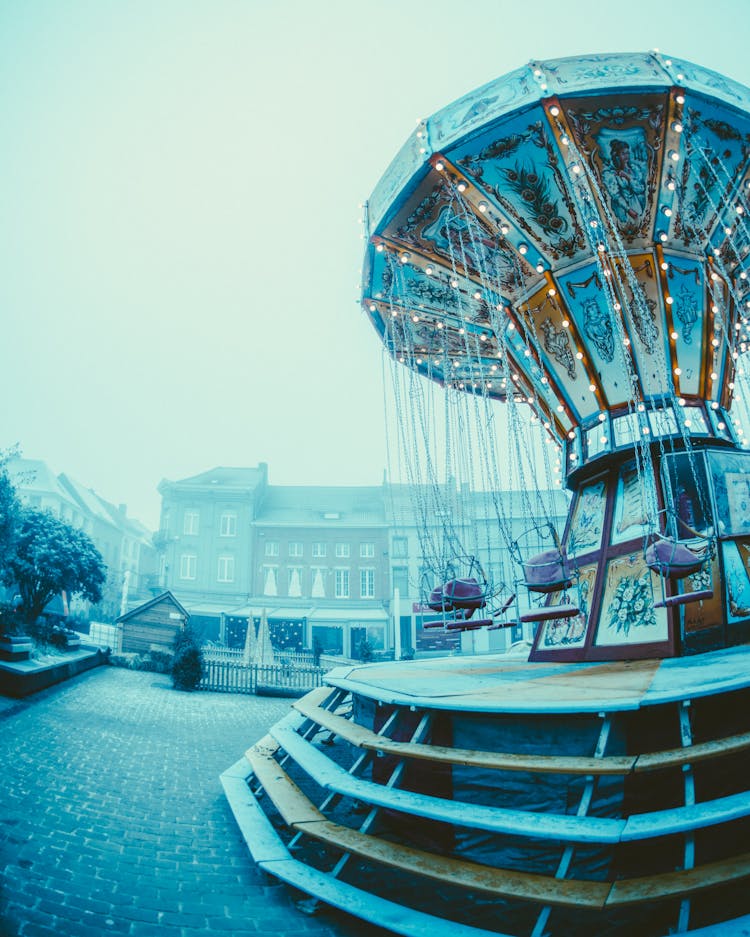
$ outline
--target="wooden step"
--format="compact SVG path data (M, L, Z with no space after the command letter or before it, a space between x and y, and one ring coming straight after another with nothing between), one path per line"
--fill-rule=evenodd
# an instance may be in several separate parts
M687 832L732 821L750 816L750 790L684 806L631 815L626 819L567 815L472 804L470 810L465 803L400 789L395 789L353 777L326 757L318 748L305 740L295 731L293 719L288 718L272 727L271 733L285 751L321 786L333 792L381 807L442 822L500 833L577 843L609 843L653 839L660 836ZM302 724L302 716L297 716L298 724Z
M586 817L473 804L470 811L465 803L397 788L389 788L377 783L353 777L330 759L317 747L304 739L294 730L294 722L288 717L271 728L271 733L283 749L320 786L330 792L342 795L371 805L450 824L499 833L574 843L618 843L625 828L625 821L617 818Z
M222 774L221 781L232 812L253 859L263 871L313 897L366 921L405 937L509 937L509 935L447 920L404 906L349 884L294 859L255 800L244 777L250 772L249 764L243 758L247 771L241 772L236 764Z
M354 830L326 819L267 752L251 750L248 755L253 772L288 826L348 853L352 853L370 861L441 882L450 881L452 885L501 897L512 897L542 904L598 909L636 904L661 899L682 897L699 891L750 877L750 852L688 870L659 873L645 877L609 882L563 879L512 869L495 868L457 858L441 856Z
M293 703L294 708L309 719L359 748L374 750L399 756L444 763L502 770L526 771L544 773L611 775L656 771L736 754L750 748L750 732L695 744L691 746L634 755L620 755L595 758L588 756L564 756L489 752L414 743L392 741L348 719L324 710L316 705L312 693Z
M377 734L363 726L317 707L308 695L294 702L293 706L298 712L357 747L399 756L450 764L505 770L584 775L590 774L607 775L628 774L633 770L636 760L636 756L614 756L599 758L584 756L558 756L480 751L424 744L394 741Z
M606 902L606 907L615 907L668 898L677 898L692 895L702 890L738 881L750 877L750 853L743 854L690 869L618 881L613 884Z
M700 762L709 759L736 754L750 748L750 732L704 742L685 747L637 755L633 771L638 772L651 771Z
M602 909L609 891L608 883L561 879L515 870L506 870L441 856L372 836L327 820L305 796L273 758L261 752L254 753L251 749L248 755L254 773L287 825L329 845L381 864L442 882L499 896L520 898L541 903Z

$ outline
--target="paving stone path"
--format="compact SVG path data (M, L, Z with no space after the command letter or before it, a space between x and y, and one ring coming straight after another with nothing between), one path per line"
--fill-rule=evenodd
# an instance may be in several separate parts
M225 799L218 776L290 708L288 700L224 694L176 692L166 676L102 667L22 702L0 699L0 937L101 937L108 934L138 937L200 937L232 933L233 937L365 937L383 937L385 932L328 909L311 918L296 908L295 899L302 897L259 871L252 862Z

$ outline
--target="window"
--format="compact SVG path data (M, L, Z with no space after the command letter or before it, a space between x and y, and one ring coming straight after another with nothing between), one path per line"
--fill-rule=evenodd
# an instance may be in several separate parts
M287 593L289 597L300 597L302 594L302 575L303 571L302 567L292 566L294 567L288 567L288 584Z
M303 542L291 542L290 540L288 547L288 555L291 557L303 557Z
M235 537L237 533L237 515L233 512L224 512L220 518L220 536L225 537Z
M277 568L272 566L267 566L263 568L263 577L264 581L263 590L263 594L267 596L277 596Z
M199 512L196 510L187 510L184 512L183 525L183 534L188 535L197 535L199 528Z
M371 542L364 542L360 544L360 558L374 558L375 554L375 544Z
M321 567L312 567L311 572L312 576L311 595L314 598L320 598L325 597L325 579L326 569Z
M234 556L218 556L218 571L217 580L220 582L234 582L234 567L235 563Z
M360 568L360 594L361 598L375 598L375 568Z
M180 557L180 578L184 580L195 580L197 567L197 556L193 554L182 554Z
M322 542L316 542L312 544L312 556L315 558L321 558L327 556L327 547L326 543Z
M279 541L266 541L265 546L265 556L279 556Z
M336 543L335 548L335 556L338 558L349 558L350 554L350 545L347 543Z
M335 571L335 598L349 598L349 568L337 568Z
M406 558L408 555L408 542L406 537L393 537L393 557L398 558Z
M394 593L397 589L401 597L405 597L409 595L408 567L404 566L394 566L392 569L392 585Z

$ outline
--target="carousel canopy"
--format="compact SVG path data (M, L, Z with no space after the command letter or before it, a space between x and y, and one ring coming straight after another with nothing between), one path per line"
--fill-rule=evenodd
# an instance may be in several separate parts
M419 125L380 181L368 205L363 305L391 353L406 365L449 387L529 405L579 468L616 448L671 435L739 442L730 414L738 362L747 345L750 160L750 90L716 73L679 59L655 53L598 55L533 62L461 98Z

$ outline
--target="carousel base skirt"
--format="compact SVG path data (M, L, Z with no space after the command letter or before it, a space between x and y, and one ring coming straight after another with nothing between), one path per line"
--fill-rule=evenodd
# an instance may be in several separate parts
M225 792L254 860L266 871L320 902L409 937L516 935L658 937L675 932L726 937L750 933L750 648L741 647L685 658L594 663L533 663L500 657L462 657L339 668L326 676L326 685L294 703L291 712L221 777Z

